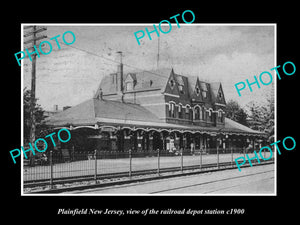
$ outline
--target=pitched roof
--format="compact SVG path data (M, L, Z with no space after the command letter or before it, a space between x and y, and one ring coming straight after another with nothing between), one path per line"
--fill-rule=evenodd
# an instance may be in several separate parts
M215 104L217 97L217 96L221 83L219 82L212 82L214 83L210 83L211 99Z
M99 118L103 118L119 120L144 121L160 122L159 118L145 108L137 104L125 103L119 101L105 100L97 99L93 98L86 101L50 117L45 120L46 124L54 126L61 126L69 124L76 125L93 125L97 122L99 122Z
M260 134L264 134L263 132L257 131L250 128L239 123L232 120L228 118L225 118L225 127L223 127L227 130L230 130L232 132L236 132L251 133Z
M175 129L205 132L233 132L260 135L264 134L262 132L256 131L229 119L225 117L225 125L223 128L215 127L202 127L194 125L185 125L173 124L162 121L152 113L145 108L137 104L127 103L117 101L96 99L94 98L86 101L59 113L45 119L46 124L52 126L56 127L74 125L72 126L95 125L97 122L105 124L114 124L132 126L155 127L169 129Z
M137 84L136 82L135 90L145 89L154 88L159 88L161 89L165 87L171 72L171 69L167 69L165 68L163 69L147 71L133 72L136 76ZM151 87L150 84L150 80L151 82Z
M171 72L171 69L167 68L162 69L146 71L136 71L125 72L124 70L124 80L129 76L131 76L134 81L135 79L136 83L134 89L137 90L149 89L154 88L152 89L157 88L161 89L165 87ZM111 78L112 75L116 75L116 73L111 74L103 77L97 90L97 93L101 87L103 94L108 94L115 93L115 87L112 85Z
M196 84L198 77L194 76L190 76L189 78L188 76L188 85L189 95L191 96L193 95Z

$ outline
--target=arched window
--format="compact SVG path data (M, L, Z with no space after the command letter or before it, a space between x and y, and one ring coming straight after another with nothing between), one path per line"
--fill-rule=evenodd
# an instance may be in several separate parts
M214 110L210 109L210 121L213 122L213 111Z
M224 111L220 109L218 112L218 117L219 121L223 123L224 121Z
M180 103L178 106L178 116L179 118L183 118L182 107L182 106Z
M208 115L209 121L211 121L212 123L213 119L213 112L211 111L214 111L210 108L208 111Z
M194 113L195 117L194 119L196 120L200 120L200 107L198 106L197 105L194 109L195 115Z
M202 119L205 120L206 120L206 111L205 107L203 107L202 114Z
M199 107L199 111L200 109L199 114L200 120L203 120L203 111L202 107Z
M190 116L191 112L190 114L191 109L190 111L191 107L188 105L186 105L186 107L185 114L186 114L185 118L189 120L192 118Z
M175 111L175 103L169 103L169 117L175 118L175 114L176 116Z

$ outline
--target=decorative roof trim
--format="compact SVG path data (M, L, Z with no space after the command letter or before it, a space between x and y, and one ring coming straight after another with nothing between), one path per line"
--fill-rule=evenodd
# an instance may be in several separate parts
M181 96L172 94L166 93L164 93L162 94L167 96L179 98Z
M226 107L225 106L227 105L219 103L215 103L215 105L222 106Z

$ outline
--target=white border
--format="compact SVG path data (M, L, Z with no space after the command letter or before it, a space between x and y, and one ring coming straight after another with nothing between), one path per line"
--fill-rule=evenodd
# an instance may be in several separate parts
M274 172L274 193L270 194L94 194L44 194L36 194L32 193L24 194L23 185L23 157L21 157L21 196L277 196L277 151L274 151L275 162L274 167L275 167ZM67 23L69 24L61 23L21 23L21 52L23 49L23 26L37 25L38 26L149 26L158 25L158 23L132 23L128 24L112 23L95 24L95 23L90 24L84 23ZM194 23L190 24L180 24L180 26L274 26L274 67L276 66L277 58L277 24L275 23L218 23ZM23 79L23 59L21 62L21 100L21 143L23 147L23 145L23 107L23 88L24 84ZM277 79L273 79L275 80L274 87L274 101L275 113L274 117L275 127L275 141L277 141ZM178 25L175 23L170 23L173 25ZM164 26L169 26L166 24L161 24Z

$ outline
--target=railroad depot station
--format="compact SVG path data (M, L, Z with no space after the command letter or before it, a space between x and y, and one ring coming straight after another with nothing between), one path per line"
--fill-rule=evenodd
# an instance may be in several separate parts
M226 102L221 82L211 83L204 82L195 76L185 76L177 74L173 69L162 69L153 71L131 72L123 73L123 65L119 64L116 72L104 77L101 82L94 96L90 99L47 118L45 123L54 129L68 128L73 136L68 143L62 143L59 147L73 153L85 151L90 152L98 149L98 153L107 152L116 154L129 151L149 155L153 154L159 149L161 153L172 154L182 151L186 154L194 154L200 151L209 154L217 151L224 152L230 149L244 149L250 146L256 149L264 145L264 133L253 130L225 117Z

